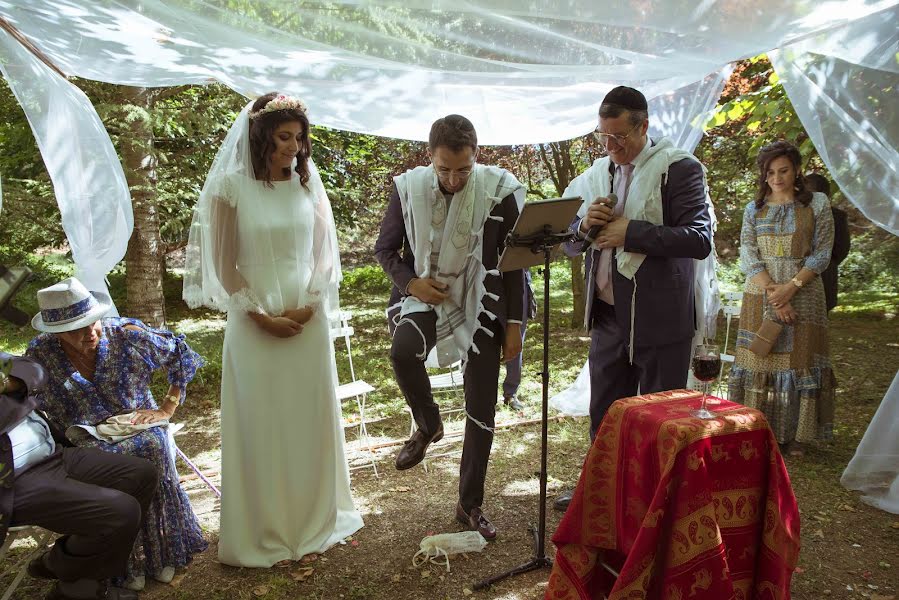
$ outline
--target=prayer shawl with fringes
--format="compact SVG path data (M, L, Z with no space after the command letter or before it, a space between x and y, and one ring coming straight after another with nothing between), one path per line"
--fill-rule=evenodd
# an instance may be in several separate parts
M663 225L662 184L667 178L669 165L686 158L697 160L692 154L674 146L668 138L662 138L634 160L634 171L628 191L623 217L632 220L647 221L656 225ZM604 157L594 162L589 169L573 180L565 190L564 197L581 196L584 200L577 216L584 217L589 206L597 196L606 197L611 191L611 181L609 176L610 158ZM629 359L633 362L635 313L637 289L635 275L646 258L645 254L620 250L616 253L616 266L619 273L634 282L633 294L631 299L631 319L629 337ZM703 167L704 184L708 203L708 187L705 181L705 168Z
M514 194L521 208L526 190L511 173L500 168L476 164L465 187L454 195L448 209L432 166L418 167L395 178L408 240L414 256L414 269L417 277L434 279L447 285L449 297L439 305L431 306L410 295L402 301L400 322L405 315L433 310L437 313L437 328L436 361L442 368L465 358L469 350L479 351L472 341L479 327L492 336L492 331L479 325L479 315L484 312L491 320L497 317L485 309L482 300L486 292L484 281L487 276L501 277L498 270L487 270L483 264L483 232L486 221L491 218L491 212L508 194ZM439 248L434 247L435 233L441 231Z

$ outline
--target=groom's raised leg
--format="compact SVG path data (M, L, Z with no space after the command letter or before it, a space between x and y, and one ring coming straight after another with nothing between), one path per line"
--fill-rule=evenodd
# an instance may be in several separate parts
M496 536L496 529L481 511L487 470L493 440L497 397L495 391L498 385L500 352L502 341L502 327L483 316L481 322L493 332L492 337L480 329L475 336L475 344L480 352L469 351L464 378L466 410L467 414L462 457L460 467L459 504L457 508L457 518L474 530L478 530L488 540Z
M431 388L424 361L436 342L436 312L430 311L422 313L414 313L400 318L394 331L391 349L391 361L397 382L411 410L418 429L406 443L397 456L396 461L396 468L400 470L411 468L423 460L429 444L442 439L443 431L438 405L434 402Z

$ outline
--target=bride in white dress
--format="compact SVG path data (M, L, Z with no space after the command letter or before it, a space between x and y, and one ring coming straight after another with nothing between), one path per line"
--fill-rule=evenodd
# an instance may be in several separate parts
M237 118L216 157L195 210L188 247L183 296L190 307L207 306L228 312L222 359L221 407L222 491L219 560L226 565L267 568L283 560L308 560L358 530L363 524L351 497L339 403L335 396L336 368L327 324L338 308L337 287L341 277L335 228L329 201L311 156L306 106L298 99L270 93L247 105Z

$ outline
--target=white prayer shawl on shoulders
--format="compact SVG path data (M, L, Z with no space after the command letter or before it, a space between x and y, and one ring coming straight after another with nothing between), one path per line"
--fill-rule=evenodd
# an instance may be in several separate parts
M628 219L647 221L655 225L663 225L662 185L667 179L670 165L684 159L697 160L692 154L675 146L668 138L662 138L649 147L634 160L634 169L624 208L623 216ZM590 205L596 197L607 197L612 190L612 181L609 175L611 159L607 156L595 161L591 167L570 182L563 195L567 197L580 195L584 201L578 212L579 217L584 217ZM635 283L631 302L631 313L629 355L632 363L637 286L635 276L646 257L645 254L620 250L616 253L616 267L619 273ZM696 299L701 299L702 305L697 307L701 315L706 315L712 294L706 287L707 292L694 294ZM703 179L707 205L711 206L706 177L706 170L703 164ZM714 258L710 258L713 262L710 270L706 264L702 269L708 280L709 274L714 278ZM590 306L585 308L585 325L587 316ZM714 279L714 288L717 291L717 279Z
M408 314L433 310L437 313L437 341L434 351L437 364L444 367L466 358L469 350L480 352L473 341L477 328L493 333L479 324L479 315L484 312L493 320L496 316L485 309L482 301L486 291L484 281L487 276L500 277L499 270L487 270L483 264L483 230L487 219L503 220L501 217L491 217L491 210L510 194L514 194L520 209L523 205L526 191L511 173L498 167L475 164L465 188L454 194L447 212L447 203L440 189L435 171L431 166L417 167L395 178L408 240L414 256L414 269L417 277L434 279L447 285L449 297L440 305L430 306L412 296L404 297L397 325Z

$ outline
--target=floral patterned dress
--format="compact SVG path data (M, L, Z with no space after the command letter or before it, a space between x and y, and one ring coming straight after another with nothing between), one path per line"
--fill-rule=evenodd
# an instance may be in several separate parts
M139 320L124 318L102 319L102 333L97 351L95 374L92 382L82 376L68 359L57 337L46 332L31 340L26 355L43 364L48 376L42 407L58 425L65 429L74 424L95 425L111 416L136 410L159 408L149 389L153 371L165 368L170 383L184 390L204 361L186 343L183 336L164 330L150 328ZM138 535L129 563L128 576L157 575L165 567L182 567L189 563L194 555L206 549L207 545L186 493L181 489L175 465L175 452L167 428L155 427L118 443L108 443L91 438L78 445L145 458L157 467L160 484L147 512L144 525ZM126 329L125 325L137 325L141 330Z
M833 418L835 381L829 356L827 311L821 278L817 277L797 291L790 303L798 315L795 322L784 326L771 352L764 358L748 350L764 317L776 318L766 301L764 290L750 280L765 269L777 284L789 282L804 267L820 275L830 262L834 234L832 213L826 196L816 192L808 206L797 203L778 205L765 203L760 209L752 202L746 207L741 232L740 265L746 276L734 365L729 382L730 400L764 411L779 443L807 442L830 438Z

